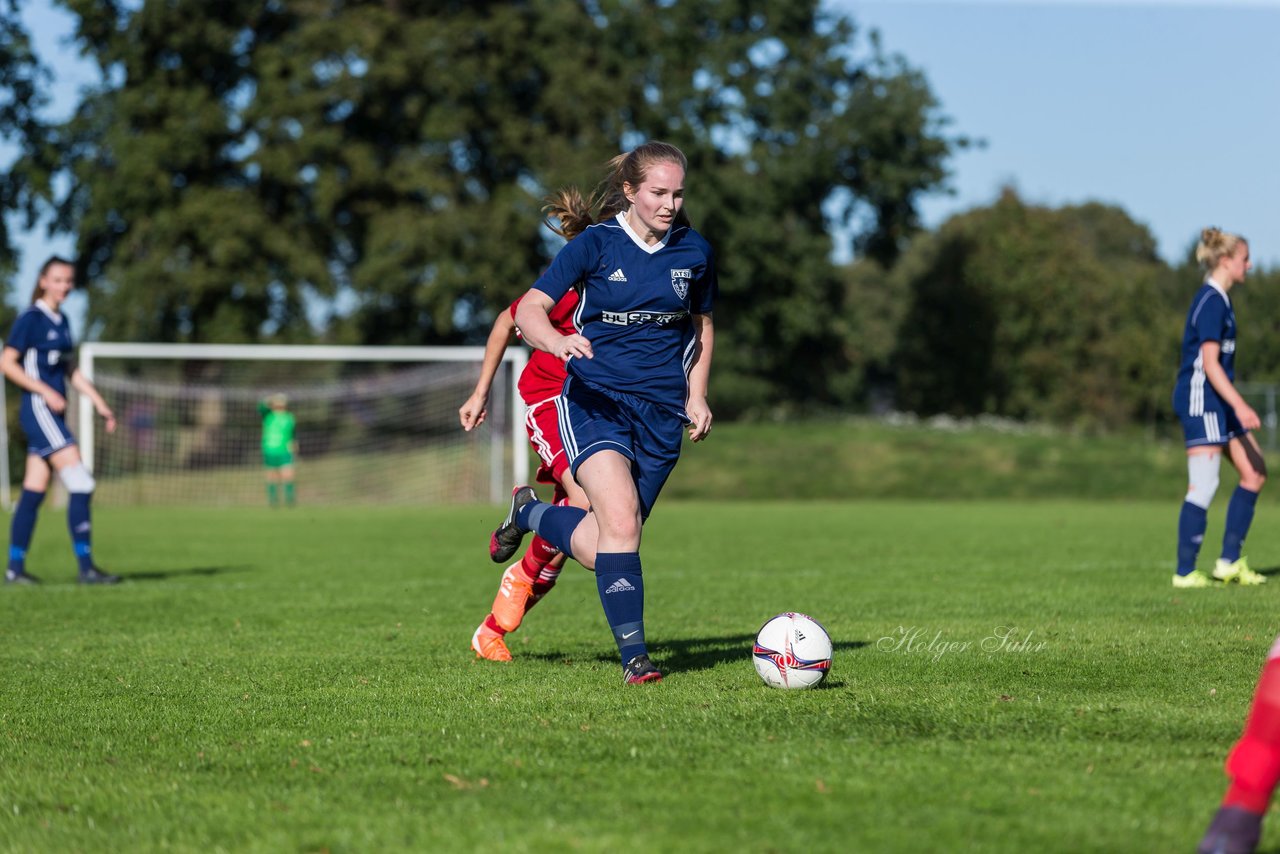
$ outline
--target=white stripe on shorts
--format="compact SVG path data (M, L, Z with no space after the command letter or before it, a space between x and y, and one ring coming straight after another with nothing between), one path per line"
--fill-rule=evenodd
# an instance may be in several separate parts
M51 452L61 449L69 443L69 437L59 428L57 420L41 395L31 392L31 398L33 415L42 432ZM39 355L35 347L27 350L24 360L24 371L28 376L39 379L38 361Z
M568 378L566 382L564 393L554 399L558 415L562 442L568 459L572 461L577 458L578 446L573 430L573 426L568 412L567 395L568 387L572 379Z

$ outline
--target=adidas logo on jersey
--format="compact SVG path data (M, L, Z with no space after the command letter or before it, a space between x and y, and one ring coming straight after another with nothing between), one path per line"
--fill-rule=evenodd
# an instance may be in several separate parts
M606 595L619 592L635 591L635 587L624 578L620 578L604 591Z
M619 268L607 278L609 282L619 282L624 283L628 281L621 268Z

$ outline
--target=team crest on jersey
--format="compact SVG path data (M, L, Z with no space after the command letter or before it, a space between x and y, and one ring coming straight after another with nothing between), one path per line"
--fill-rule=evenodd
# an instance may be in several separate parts
M671 282L674 290L678 297L683 301L687 296L689 287L689 283L692 277L692 270L688 269L671 269Z

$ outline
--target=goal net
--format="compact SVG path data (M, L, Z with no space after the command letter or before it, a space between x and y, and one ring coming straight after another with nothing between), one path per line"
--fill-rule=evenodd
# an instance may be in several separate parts
M510 347L494 382L485 424L467 434L459 427L457 411L474 388L483 354L480 347L378 347L185 345L93 343L80 347L79 368L94 382L116 414L117 429L109 435L86 397L71 401L71 422L86 462L98 481L98 499L117 504L244 505L265 504L261 403L274 395L284 395L296 422L295 480L299 505L501 502L513 484L526 481L529 462L522 407L514 383L527 357L522 348Z

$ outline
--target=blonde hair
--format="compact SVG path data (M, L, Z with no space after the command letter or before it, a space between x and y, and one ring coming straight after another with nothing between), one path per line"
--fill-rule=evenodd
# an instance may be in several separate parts
M594 212L598 205L597 198L584 199L577 187L567 187L548 197L541 211L547 218L548 228L568 240L572 239L597 221Z
M1234 254L1239 245L1249 243L1244 237L1236 234L1225 232L1215 227L1209 227L1202 230L1200 240L1196 247L1195 254L1196 260L1205 271L1213 271L1222 260Z
M584 199L580 191L573 187L563 189L547 198L542 211L549 218L558 219L558 226L549 221L548 226L556 233L570 240L590 225L606 220L628 210L631 204L625 194L624 186L638 187L644 180L650 167L663 163L675 164L687 173L687 158L675 145L659 141L650 141L640 145L631 151L615 156L606 163L607 174L590 197ZM690 226L689 220L682 206L672 225Z

